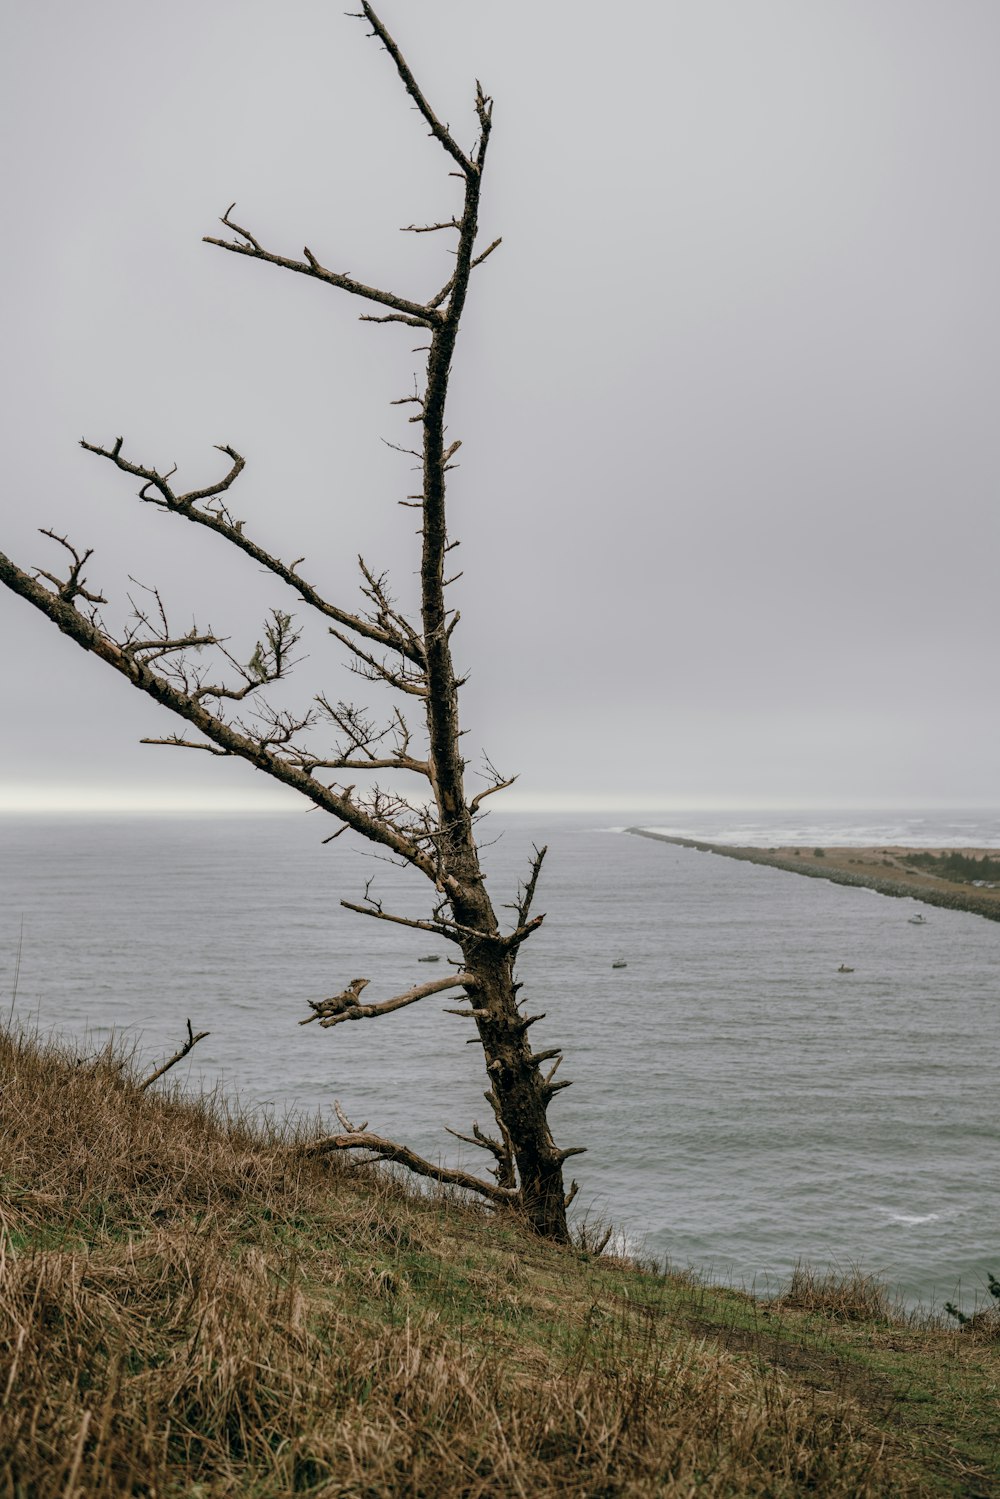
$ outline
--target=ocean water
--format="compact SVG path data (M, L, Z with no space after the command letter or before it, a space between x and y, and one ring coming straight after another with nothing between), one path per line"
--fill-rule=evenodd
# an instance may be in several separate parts
M520 970L539 1045L565 1045L562 1074L575 1082L555 1099L550 1115L558 1144L588 1147L569 1163L580 1181L579 1214L612 1221L641 1252L758 1290L774 1288L799 1260L880 1273L909 1304L973 1303L989 1272L1000 1273L997 1087L1000 1070L1000 922L928 907L925 927L908 924L916 904L630 836L609 817L495 814L483 825L490 887L497 904L512 899L535 842L550 845L537 905L548 919L524 949ZM342 839L323 847L328 827L317 813L250 816L0 817L0 1000L19 1022L71 1040L87 1056L116 1034L134 1043L150 1068L177 1048L187 1019L212 1033L173 1074L273 1115L330 1113L336 1097L349 1116L441 1160L482 1163L444 1131L489 1121L478 1047L465 1045L469 1023L443 1013L445 995L384 1018L335 1028L299 1027L309 1000L339 991L355 975L372 979L366 998L382 999L446 970L417 962L446 943L341 910L339 898L359 899L369 877L388 910L425 914L424 882ZM655 813L630 815L630 824L716 841L769 844L906 843L1000 846L999 814Z

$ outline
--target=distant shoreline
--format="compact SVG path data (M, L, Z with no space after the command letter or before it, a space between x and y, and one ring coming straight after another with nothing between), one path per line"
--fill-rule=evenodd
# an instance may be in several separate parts
M1000 889L977 889L906 866L907 855L947 853L949 848L909 848L901 845L828 847L819 852L809 848L736 846L655 832L631 826L625 832L685 848L770 867L812 878L821 878L837 884L870 889L889 897L914 899L935 907L969 912L1000 922ZM964 854L996 856L996 849L962 849Z

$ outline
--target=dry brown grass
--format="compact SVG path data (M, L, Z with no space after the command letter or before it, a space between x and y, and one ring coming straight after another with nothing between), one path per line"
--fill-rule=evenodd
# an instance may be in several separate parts
M964 1318L959 1331L962 1336L982 1344L1000 1344L1000 1307L993 1305L980 1308L971 1315Z
M900 1314L891 1302L883 1281L852 1266L845 1272L818 1272L807 1266L797 1265L791 1277L788 1286L774 1302L776 1307L820 1313L838 1321L853 1322L891 1323L898 1320Z
M924 1492L848 1397L802 1388L756 1357L727 1353L685 1331L672 1308L669 1280L531 1240L516 1225L442 1197L419 1197L383 1176L305 1159L286 1141L226 1119L209 1104L138 1093L127 1063L109 1054L85 1065L25 1038L0 1037L0 1227L0 1497L26 1499L54 1496L361 1496L591 1495L867 1496Z

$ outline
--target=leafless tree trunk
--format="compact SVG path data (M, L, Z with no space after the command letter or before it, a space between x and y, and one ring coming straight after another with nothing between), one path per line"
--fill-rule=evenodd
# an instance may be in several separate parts
M200 736L146 740L243 758L341 820L338 834L350 828L424 874L435 890L431 915L420 919L386 912L367 890L361 902L341 902L352 911L443 937L461 952L457 972L380 1003L359 1002L367 980L354 980L342 994L312 1005L321 1027L377 1017L448 990L460 990L460 1005L448 1011L474 1024L484 1054L495 1133L474 1126L466 1140L492 1156L491 1178L433 1165L400 1144L353 1126L337 1109L343 1130L316 1145L318 1151L364 1151L518 1209L538 1233L562 1241L567 1234L564 1160L580 1151L557 1149L547 1121L547 1104L567 1080L556 1080L560 1051L532 1051L529 1029L542 1016L523 1013L514 974L518 950L544 918L530 914L545 850L538 848L517 901L512 930L502 932L484 883L474 827L483 799L511 783L498 776L471 800L466 794L459 722L459 687L450 646L459 615L447 607L445 565L450 549L445 505L447 476L459 443L445 441L445 413L453 355L472 273L498 247L499 239L477 253L478 210L492 119L492 102L476 84L477 143L467 154L432 109L395 42L367 1L360 14L393 61L403 86L462 186L463 202L457 217L408 229L457 235L453 269L441 288L425 302L413 301L327 269L307 247L300 261L271 252L227 212L221 220L231 238L207 238L207 244L312 278L376 305L363 321L404 324L425 334L426 368L423 390L395 404L415 406L410 419L421 431L422 487L404 503L422 511L419 622L405 618L388 591L387 579L360 560L364 604L354 612L327 600L300 572L301 561L287 564L255 543L229 509L228 493L245 465L235 448L222 447L230 465L221 480L184 493L167 473L129 460L120 437L109 448L84 441L82 446L140 481L139 499L215 533L283 582L324 619L362 677L388 684L424 716L417 744L401 706L383 726L357 706L320 697L298 716L269 706L261 690L287 675L298 634L290 614L275 608L249 661L243 665L214 632L172 632L159 592L135 604L127 629L116 639L100 617L105 598L87 588L83 570L92 552L77 550L66 537L44 531L66 554L65 576L41 570L30 576L0 552L0 578L78 643L188 723ZM357 782L384 770L411 778L418 789L410 796ZM333 752L314 750L312 730L324 723L335 731ZM232 706L246 703L254 712L244 719ZM345 771L355 777L351 785L329 777Z

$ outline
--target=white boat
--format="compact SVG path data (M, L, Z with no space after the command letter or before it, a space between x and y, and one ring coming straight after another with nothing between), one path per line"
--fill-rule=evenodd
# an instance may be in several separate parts
M928 924L925 917L922 913L918 913L908 918L909 924L920 925Z

